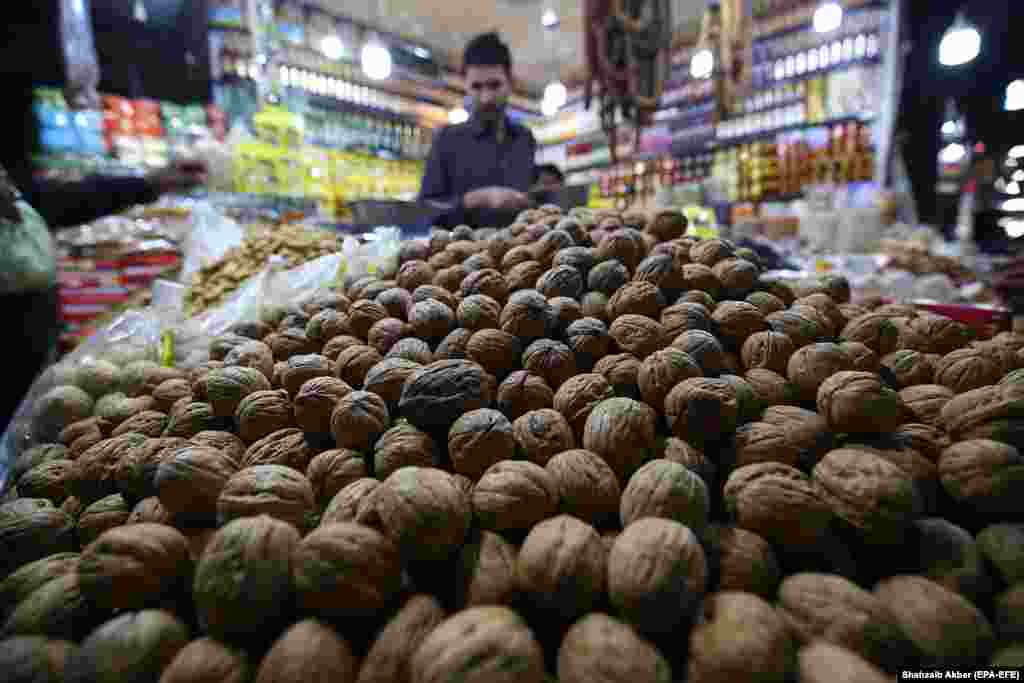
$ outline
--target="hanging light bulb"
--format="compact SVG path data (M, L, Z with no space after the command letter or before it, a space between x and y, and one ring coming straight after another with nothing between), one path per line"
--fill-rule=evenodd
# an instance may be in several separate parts
M829 33L838 29L842 23L843 17L843 10L841 5L834 0L826 0L817 7L813 16L813 26L815 31L819 33Z
M1008 155L1008 159L1024 158L1024 145L1015 145L1009 150Z
M964 19L964 14L960 13L942 37L939 48L939 62L945 66L956 66L966 64L974 60L980 52L981 36L978 30Z
M456 107L449 111L448 116L449 123L453 125L458 125L466 122L469 118L469 113L462 107Z
M361 63L363 71L368 77L374 80L382 80L386 79L391 75L392 69L392 59L389 51L386 47L376 40L372 40L363 46L361 54Z
M1020 195L1020 185L1018 181L1014 180L1007 184L1005 188L1005 193L1009 195Z
M338 35L334 34L330 34L322 38L319 45L320 49L324 56L331 60L340 60L344 55L344 44Z
M958 127L956 122L950 120L943 123L941 129L942 134L951 137L956 135Z
M544 92L544 101L551 102L554 106L556 110L564 106L567 100L567 91L564 85L558 81L554 81L547 85Z
M955 164L961 162L966 155L967 151L963 144L955 143L951 143L942 149L939 154L939 158L942 163L949 164Z
M546 9L542 15L541 21L543 26L550 29L556 27L561 22L555 11L551 9Z
M546 117L551 117L555 115L558 111L560 107L553 101L546 99L541 102L541 110L542 114Z
M701 49L694 54L691 60L690 71L693 78L697 79L708 78L712 74L714 67L714 57L712 52L708 49Z
M1016 111L1024 109L1024 80L1014 80L1007 85L1004 106L1004 111Z

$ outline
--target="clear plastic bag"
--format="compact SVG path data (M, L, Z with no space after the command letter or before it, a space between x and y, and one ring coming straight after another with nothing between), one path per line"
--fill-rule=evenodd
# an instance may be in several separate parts
M192 208L192 224L183 246L183 260L180 278L181 283L190 284L193 275L205 266L221 260L229 250L242 244L245 236L244 230L240 225L217 210L209 202L197 202Z
M60 0L60 31L65 67L65 96L70 106L75 109L100 109L100 100L97 90L100 79L100 72L89 9L89 0Z
M22 219L17 221L4 217L0 218L0 294L46 290L56 284L56 258L53 240L47 224L30 205L19 199L11 205ZM4 182L4 178L0 177L0 183Z
M343 243L340 263L337 270L337 282L342 283L349 283L366 276L374 276L385 279L392 277L397 273L402 231L396 227L377 227L372 234L373 238L362 244L350 237L346 237Z

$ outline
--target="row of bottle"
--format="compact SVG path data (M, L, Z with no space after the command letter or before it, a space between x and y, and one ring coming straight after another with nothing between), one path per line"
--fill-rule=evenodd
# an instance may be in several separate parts
M804 102L807 95L807 85L805 81L790 82L761 91L756 92L743 100L741 109L742 113L747 114Z
M752 67L752 84L755 89L761 89L783 81L799 78L822 71L843 67L855 63L879 59L881 52L879 33L862 34L843 38L825 39L819 44L786 55L755 62Z
M377 148L389 150L396 155L408 159L424 159L429 151L432 134L430 130L407 122L377 118L357 113L318 112L314 114L306 113L305 137L308 144L331 149Z
M790 0L778 0L789 6L783 8L771 9L762 13L754 12L754 39L758 40L771 37L778 34L791 32L797 29L810 26L819 3L815 1L801 0L794 2ZM840 0L847 11L843 19L843 25L864 12L854 9L875 2L875 0ZM755 0L755 10L758 3L765 0ZM776 0L768 0L769 3L774 3Z

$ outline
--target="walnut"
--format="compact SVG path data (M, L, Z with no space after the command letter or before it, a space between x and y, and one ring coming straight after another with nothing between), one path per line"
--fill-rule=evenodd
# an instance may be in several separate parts
M397 546L383 534L371 528L355 523L333 523L321 526L303 539L295 550L293 572L299 608L325 618L340 618L372 615L386 606L402 586L402 563Z
M554 397L553 408L565 417L577 439L582 439L586 421L595 406L603 400L614 397L614 391L604 376L596 373L585 373L570 378L561 385Z
M816 343L801 348L794 352L788 362L786 372L788 379L796 387L800 400L807 402L814 401L822 384L835 373L852 370L852 364L849 357L836 343Z
M943 451L952 444L950 437L942 430L930 425L911 423L903 424L896 432L891 434L892 442L916 451L933 463L937 463Z
M319 508L325 508L332 499L347 485L368 475L368 467L362 455L355 451L344 449L332 449L318 454L310 461L306 471L306 475L312 487L316 503Z
M759 309L751 304L741 301L724 301L715 308L711 318L715 323L719 338L732 348L740 349L748 337L753 334L769 329L764 317Z
M485 295L472 295L463 300L459 305L457 311L457 320L460 327L473 330L492 328L498 328L502 309L500 304L492 298Z
M353 345L343 350L338 354L335 364L335 376L353 387L362 387L369 370L384 358L374 347L363 345Z
M301 531L315 526L315 500L311 484L302 472L282 465L267 464L243 467L226 482L217 501L217 515L222 524L243 517L249 517L265 514L289 523Z
M246 450L239 462L240 467L250 467L258 465L281 465L289 467L300 472L304 472L316 451L307 442L304 435L299 429L287 428L274 432L254 443Z
M1001 365L983 350L974 348L963 348L951 352L943 357L934 365L934 375L936 383L949 388L957 393L962 393L985 386L996 384L1003 376Z
M657 459L646 464L634 473L623 491L620 506L620 515L623 528L644 517L656 517L672 519L685 525L699 535L707 524L710 513L709 493L704 481L682 464L663 459Z
M399 404L399 411L402 416L418 427L426 431L434 429L447 431L456 420L465 412L489 406L494 396L495 380L480 366L470 361L446 360L432 363L409 378L404 386Z
M638 379L641 362L636 356L627 353L610 355L603 358L595 365L594 372L603 375L612 387L618 397L641 398L638 386Z
M188 628L170 613L160 610L144 610L139 612L130 612L114 618L93 631L83 642L80 648L71 655L67 663L69 678L103 683L127 680L156 680L162 671L188 642Z
M898 394L892 389L882 384L878 376L871 373L845 371L836 373L824 381L818 391L817 402L818 412L827 418L832 429L837 432L885 433L894 430L903 422L904 408Z
M629 625L599 613L591 613L573 625L565 635L558 652L557 668L558 678L562 683L589 683L593 681L606 681L610 683L622 683L641 680L653 683L668 683L672 680L670 667L657 648L642 637Z
M742 591L755 594L768 599L774 598L783 574L772 546L759 535L740 527L715 524L710 524L705 530L703 537L711 574L717 578L717 591Z
M525 289L512 293L499 316L499 324L502 331L525 340L545 337L553 322L553 311L546 297L541 293L532 289Z
M922 511L922 501L911 476L898 466L870 451L853 448L843 448L829 452L814 468L812 476L822 496L836 515L871 539L900 541L908 526Z
M321 525L333 523L354 521L358 518L368 521L374 518L371 495L381 482L374 478L364 477L350 483L340 490L328 504L321 518Z
M898 624L923 655L922 666L967 667L984 662L995 647L995 640L991 625L980 611L966 599L934 582L920 576L899 576L886 579L875 586L873 593L888 609Z
M402 320L395 318L386 318L373 324L367 334L367 345L373 348L382 356L388 353L398 341L409 336L412 331L411 326Z
M76 568L79 554L75 552L58 552L22 565L0 581L0 620L5 620L24 599L48 582L72 572Z
M772 605L759 596L740 592L720 592L708 596L701 608L697 623L690 636L690 658L688 664L687 680L695 683L728 680L785 681L793 667L795 648L792 637L784 620Z
M535 525L526 538L516 560L516 582L526 601L532 606L566 620L571 620L593 610L604 593L605 575L605 552L600 536L592 526L568 515L560 515Z
M352 303L348 312L348 326L354 336L360 339L367 339L369 331L374 324L388 317L388 313L384 306L372 300L362 299Z
M603 293L611 296L629 281L629 272L622 262L612 259L604 259L599 255L600 262L589 271L587 282L588 289Z
M553 478L544 468L532 462L520 461L502 461L489 468L479 480L473 490L472 505L482 528L495 531L524 530L553 515L558 505L558 491Z
M903 441L895 440L890 434L873 439L868 439L861 443L853 443L853 438L846 442L845 447L869 451L902 469L912 480L919 496L922 513L929 513L935 510L939 488L936 464Z
M540 683L545 680L544 655L541 647L524 621L512 610L499 606L478 606L464 610L445 620L426 637L413 656L410 665L412 683L425 683L458 679L468 683Z
M521 456L542 466L555 455L563 451L571 449L575 446L575 440L571 426L562 414L550 408L529 411L516 419L511 427L516 446Z
M667 345L664 329L660 323L653 319L643 316L631 314L626 314L615 319L609 328L609 333L611 337L622 351L632 354L641 359Z
M572 265L553 266L537 279L535 287L540 294L548 298L558 297L562 296L577 299L583 294L585 282L583 274Z
M688 302L678 302L661 311L660 321L665 330L666 338L675 339L684 333L693 330L701 331L710 333L714 324L708 309L703 304Z
M476 362L489 373L501 378L519 368L521 349L519 338L505 331L494 329L484 329L474 333L467 344L466 351L468 358Z
M463 280L460 286L460 291L464 297L474 294L482 294L487 295L500 302L504 302L508 298L509 288L507 282L500 272L489 267L481 270L470 272Z
M1019 509L1020 498L1024 493L1021 483L1024 479L1024 460L1017 448L1008 444L989 440L977 439L958 442L944 450L938 462L939 476L944 489L954 500L980 512L1005 513Z
M388 430L378 439L373 449L373 469L376 476L382 480L398 469L409 466L426 467L438 466L440 458L438 446L431 436L410 424L402 422Z
M659 287L649 282L640 280L626 283L613 294L608 303L608 316L612 321L623 315L630 314L638 315L653 319L658 319L666 305L665 297Z
M482 529L473 536L459 552L454 568L455 580L455 604L461 609L480 605L508 603L516 591L515 569L517 549L499 535Z
M434 355L426 341L419 339L408 337L398 341L389 349L384 358L385 360L394 359L404 360L412 362L418 365L426 365L434 360ZM450 335L444 339L450 339Z
M540 277L545 273L545 269L544 265L530 257L530 259L517 264L508 269L505 275L510 291L513 292L527 290L532 290Z
M762 536L769 541L799 548L811 546L822 537L832 517L832 510L808 477L795 468L779 463L761 463L740 467L732 472L725 484L723 494L726 508L740 526Z
M719 300L722 296L722 289L721 284L711 268L701 263L689 263L682 266L683 288L687 290L695 290L705 292L713 300ZM696 303L704 303L705 299L699 296L699 300L695 299Z
M692 378L680 382L670 391L665 400L665 413L668 425L676 436L698 445L719 440L734 431L739 421L739 401L735 390L730 383L720 379Z
M602 261L613 259L619 261L631 272L635 270L645 254L642 239L633 235L629 229L620 229L610 232L597 246L597 258Z
M555 254L552 263L552 267L563 266L571 266L575 268L583 275L584 279L588 276L590 271L597 263L596 256L592 248L580 246L571 246L560 250Z
M19 567L55 553L71 551L74 544L74 521L72 517L53 505L49 500L25 498L21 498L0 505L0 576L5 576Z
M267 391L256 391L244 397L239 404L235 416L238 426L238 436L247 443L252 443L278 430L292 427L294 418L287 392L283 390L271 390Z
M415 260L402 263L395 277L398 287L411 291L418 286L425 284L430 284L435 276L435 270L424 260Z
M553 404L554 394L542 377L525 371L517 371L512 373L502 381L497 390L497 407L510 419L515 419L528 412L545 408L550 408Z
M709 267L713 266L719 262L733 256L735 251L735 246L731 243L723 239L714 238L699 241L690 249L690 257L695 263L699 263Z
M612 605L622 614L624 618L642 632L653 634L669 634L686 622L705 590L707 575L705 555L696 537L690 529L676 521L651 517L632 522L615 540L608 557L608 590Z
M154 479L156 491L162 505L173 516L179 515L207 520L215 518L218 498L225 484L238 469L238 463L222 451L207 446L187 446L175 450L172 456L159 464Z
M331 416L331 432L334 436L334 441L340 449L366 450L385 432L391 421L384 399L370 391L352 391L339 399Z
M746 372L743 377L753 392L755 402L762 408L780 405L791 405L798 402L796 388L782 375L767 369L754 368Z
M355 337L348 334L344 334L333 337L324 344L321 354L330 359L336 361L340 353L347 348L354 346L363 346L363 341Z
M254 677L254 683L285 683L290 681L313 680L326 676L341 681L354 681L358 670L358 662L349 644L331 626L313 619L307 619L294 623L274 642L261 661Z
M803 647L798 654L797 668L799 679L802 683L882 683L890 680L883 672L851 651L830 643L820 640Z
M716 306L716 299L707 292L699 289L690 289L679 296L674 305L685 303L697 304L703 307L708 315Z
M70 460L54 460L38 466L30 470L20 477L17 482L19 496L27 498L45 499L59 506L68 496L68 483L75 467L75 463Z
M192 683L196 681L207 681L211 683L242 683L249 679L249 664L244 652L234 650L212 638L207 637L194 640L180 650L164 670L160 678L160 683Z
M435 351L431 357L433 361L448 360L464 360L468 358L466 350L469 341L474 333L470 330L459 328L451 333L443 340L437 346Z
M656 352L647 357L641 365L638 375L638 383L641 394L645 402L652 406L659 408L663 406L666 398L671 389L684 380L702 376L700 365L686 352L674 347L670 347Z
M545 467L554 481L559 500L559 509L591 524L600 525L618 513L620 490L618 478L605 461L592 452L580 449L565 451L555 456L548 461Z
M883 669L896 670L902 667L914 653L913 646L893 619L887 607L876 596L847 579L836 575L811 573L799 573L786 577L779 589L779 610L799 642L805 644L820 640L832 643L854 652Z
M58 460L73 459L69 455L69 450L66 446L59 444L48 444L44 443L33 446L22 452L10 467L10 477L12 482L16 483L18 479L30 470L40 465Z
M502 460L511 460L515 454L516 445L512 423L500 412L490 409L480 409L463 414L454 424L448 434L448 451L454 470L476 480L492 465Z
M935 384L922 383L914 386L909 386L900 391L899 395L907 411L919 422L936 427L943 426L940 415L943 408L955 397L954 390Z
M607 314L607 310L608 296L600 292L592 291L585 294L581 300L581 310L584 317L593 318L605 323L609 322Z
M68 491L87 503L119 491L117 482L119 463L126 454L147 441L146 436L139 434L126 434L101 441L89 448L74 461L74 466L67 481Z
M721 373L724 368L724 350L719 340L710 333L702 330L689 330L679 335L672 341L671 346L687 353L700 367L707 376L715 376Z
M126 522L126 525L149 523L166 525L172 524L174 520L160 502L156 496L152 496L143 499L134 505Z
M947 354L963 348L971 341L973 335L969 327L961 323L942 316L930 315L920 315L911 320L910 325L917 334L928 341L928 348L923 350L934 353Z
M760 331L749 336L743 344L741 354L743 365L746 370L757 369L768 369L780 374L786 374L789 362L795 351L794 343L783 333L772 331Z
M770 293L763 291L755 291L746 296L745 301L755 306L766 316L786 309L786 304L778 297Z
M313 433L330 433L330 418L335 406L340 399L352 392L352 388L345 382L334 377L315 377L304 382L294 396L292 401L296 425L303 431Z
M591 412L584 427L583 447L603 458L624 482L642 465L653 456L655 449L657 415L651 407L633 399L617 397L600 402Z
M570 325L583 317L582 306L577 300L566 297L555 297L548 300L552 310L551 325L551 336L563 339L569 326Z
M403 556L418 561L438 560L449 557L463 542L468 531L472 511L469 501L455 484L449 474L439 469L415 467L403 467L390 474L372 494L372 510L380 518L380 529L401 549Z
M1007 585L1020 584L1024 575L1024 554L1021 553L1022 543L1024 539L1024 527L1018 524L1001 523L987 526L977 534L977 544L984 555L988 564Z
M77 533L79 542L85 547L98 538L103 532L125 524L130 516L132 507L121 494L115 494L101 499L84 508L79 515L77 521Z
M424 301L414 304L409 314L409 327L413 335L423 340L441 340L455 328L455 314L452 309L443 303L434 299Z
M181 588L192 572L187 539L178 530L163 524L142 523L112 528L103 533L83 550L77 568L80 589L85 596L105 609L140 609L155 599Z
M408 681L410 676L409 667L411 658L423 641L445 618L445 612L434 597L422 594L411 597L400 610L381 630L368 652L360 667L357 683L391 683L395 681Z
M334 337L350 333L350 329L347 315L334 309L323 309L312 316L306 326L305 331L307 338L314 343L322 345Z

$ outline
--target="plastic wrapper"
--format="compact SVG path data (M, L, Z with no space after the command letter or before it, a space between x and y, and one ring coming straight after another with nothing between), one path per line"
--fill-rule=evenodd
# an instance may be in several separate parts
M342 247L342 258L337 271L337 282L347 284L366 276L374 276L385 279L392 277L397 273L401 240L401 230L397 227L377 227L369 240L362 244L351 237L345 237Z
M60 16L60 32L65 66L66 98L73 109L100 109L100 99L97 90L100 79L100 72L97 53L95 47L88 0L60 0L59 6Z
M227 217L205 202L197 202L192 211L192 225L185 239L183 251L184 256L180 278L180 281L186 284L190 283L193 275L203 267L221 260L230 249L241 245L245 236L244 230L238 223Z
M46 290L56 284L56 259L53 239L45 222L31 206L18 198L8 208L20 215L20 220L13 220L14 213L0 217L0 293L10 293ZM0 178L0 183L4 182L5 178Z
M40 398L55 387L76 383L76 376L83 367L100 360L110 361L121 367L133 361L146 359L156 361L161 359L161 340L174 316L162 309L148 309L141 311L128 311L84 341L71 353L56 364L46 369L34 383L28 393L23 399L0 441L0 490L6 489L8 472L15 459L26 449L37 443L54 442L57 436L55 426L41 428L36 419ZM176 359L164 359L173 363Z

